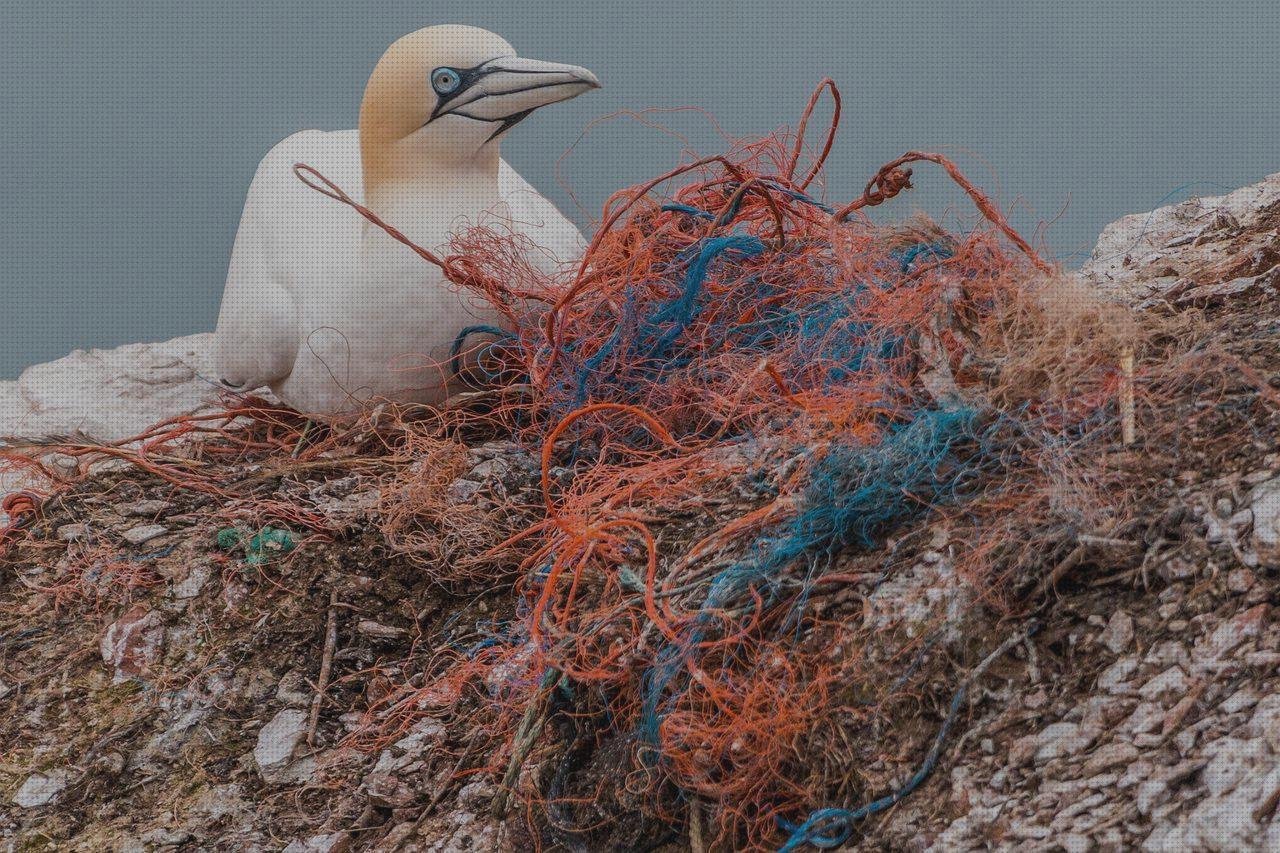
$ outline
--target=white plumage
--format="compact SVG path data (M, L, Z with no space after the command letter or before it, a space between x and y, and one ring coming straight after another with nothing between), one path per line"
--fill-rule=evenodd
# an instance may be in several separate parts
M374 398L435 404L450 391L449 351L460 329L477 324L497 325L499 317L478 297L460 292L436 268L368 222L355 210L307 188L292 172L296 162L311 166L421 246L444 256L451 234L476 223L511 229L535 245L530 260L543 269L574 261L584 244L579 231L499 157L500 136L535 108L571 97L600 84L583 68L519 59L504 41L484 31L461 27L432 27L407 36L391 47L372 73L362 105L359 130L298 132L278 144L260 164L249 190L231 258L216 335L216 366L225 385L245 391L268 385L286 403L309 415L341 415Z

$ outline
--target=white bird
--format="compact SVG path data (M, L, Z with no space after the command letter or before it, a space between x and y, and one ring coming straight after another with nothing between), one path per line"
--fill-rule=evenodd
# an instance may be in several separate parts
M571 262L585 245L579 231L500 157L499 144L504 134L538 107L570 99L601 84L588 69L518 57L508 42L482 29L438 25L402 37L389 48L370 75L360 110L358 130L298 132L282 141L261 162L249 191L234 245L215 337L215 364L222 384L239 392L269 386L283 402L311 416L349 413L371 398L438 404L455 385L449 369L450 347L465 327L499 323L497 312L476 295L461 293L440 271L350 208L307 188L292 172L298 162L314 168L420 246L445 256L451 235L472 225L500 223L534 244L529 260L544 270Z

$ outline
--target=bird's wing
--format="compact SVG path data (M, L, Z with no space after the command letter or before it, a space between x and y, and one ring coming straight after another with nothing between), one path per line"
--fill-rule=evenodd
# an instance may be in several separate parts
M513 230L528 236L539 249L532 259L548 271L576 262L581 256L587 243L575 225L562 215L552 202L536 190L504 160L499 165L499 194L511 211Z
M357 198L361 197L355 132L304 131L290 136L274 147L260 164L249 189L232 252L216 333L216 367L223 384L241 390L250 390L280 381L291 372L300 344L300 311L306 285L323 272L317 262L344 236L339 229L348 222L342 206L305 187L292 172L295 162L314 166Z

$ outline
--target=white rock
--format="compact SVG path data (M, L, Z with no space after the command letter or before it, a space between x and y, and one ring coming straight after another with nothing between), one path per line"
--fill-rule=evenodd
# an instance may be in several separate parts
M1114 654L1120 654L1126 651L1134 638L1134 622L1131 616L1123 611L1117 611L1112 616L1105 629L1099 637L1100 642Z
M1220 660L1247 640L1259 637L1269 608L1267 604L1260 604L1234 616L1217 627L1207 641L1197 644L1195 654L1196 660Z
M109 350L77 350L61 359L27 368L16 381L0 382L0 436L32 437L81 433L101 441L116 441L134 436L159 420L209 409L218 396L211 365L212 334L200 334L157 343L130 344Z
M1055 819L1055 824L1061 821L1065 823L1079 815L1092 811L1106 800L1106 795L1100 792L1088 795L1082 799L1078 797L1072 801L1067 803ZM1071 787L1079 792L1079 783L1074 783Z
M1162 701L1167 702L1182 697L1186 693L1188 686L1187 677L1179 667L1173 666L1151 679L1139 689L1139 696L1148 701Z
M1275 750L1280 751L1280 694L1273 693L1264 697L1258 702L1248 725L1247 730L1256 737L1262 737Z
M1150 776L1154 769L1154 765L1148 761L1140 759L1127 766L1116 784L1118 789L1123 790L1133 787Z
M1088 788L1096 790L1109 789L1119 780L1119 773L1105 773L1085 779L1083 784Z
M198 562L191 565L187 577L182 581L172 586L170 594L174 599L185 600L197 597L212 575L212 567L207 564Z
M1227 852L1241 850L1276 849L1263 843L1263 829L1253 818L1254 811L1280 786L1280 768L1272 767L1270 759L1264 759L1262 772L1246 772L1234 785L1218 795L1208 794L1190 799L1193 808L1162 834L1159 847L1149 842L1147 848L1180 853L1187 850Z
M1096 730L1085 728L1076 723L1060 722L1048 726L1037 735L1037 750L1035 754L1035 763L1042 763L1060 757L1073 755L1087 748L1092 744L1098 734Z
M1116 694L1125 692L1126 682L1138 671L1139 663L1136 657L1127 657L1118 659L1099 675L1097 683L1098 687L1106 692Z
M465 785L457 794L457 800L459 804L466 808L478 811L489 804L493 797L496 789L492 782L482 779L478 779Z
M1063 848L1068 853L1090 853L1094 848L1094 842L1087 836L1075 833L1067 833L1060 838L1059 842Z
M294 751L305 735L307 722L307 712L296 709L286 709L277 713L275 717L260 730L253 754L260 771L265 778L284 768L290 761Z
M1280 651L1261 650L1246 653L1242 658L1246 666L1261 669L1272 669L1280 665Z
M1087 760L1083 769L1084 774L1091 775L1114 768L1127 766L1138 757L1138 750L1131 744L1120 741L1113 741L1097 749Z
M119 505L115 508L123 515L153 518L159 515L171 507L171 503L161 500L149 499Z
M149 541L168 532L168 528L163 525L157 524L149 524L137 526L126 530L120 535L128 542L134 545L139 545Z
M35 808L52 803L66 786L70 778L69 772L61 769L51 771L31 773L11 799L14 804L23 808Z
M1173 743L1178 750L1180 755L1185 756L1189 754L1196 744L1198 737L1198 732L1193 729L1183 729L1177 733L1173 739Z
M962 620L969 614L973 595L972 589L955 569L950 560L936 553L929 560L922 559L906 571L898 573L879 586L868 596L864 624L872 630L885 630L898 626L904 627L909 637L942 627L941 643L948 644L960 641Z
M99 651L104 663L112 667L114 672L113 683L120 683L128 679L145 676L160 657L166 633L161 615L142 604L136 604L106 628L99 642Z
M1121 730L1136 734L1140 734L1153 731L1162 724L1165 714L1164 710L1157 704L1153 702L1144 702L1138 706L1121 726Z
M90 529L88 523L72 523L62 525L58 527L56 533L59 540L68 542L83 541L88 540L90 536Z
M1256 690L1248 685L1238 690L1220 704L1219 709L1223 714L1233 714L1256 705L1260 698Z
M1232 233L1235 223L1247 224L1257 217L1258 211L1280 198L1280 174L1272 174L1256 184L1236 190L1223 197L1195 198L1152 211L1125 216L1105 227L1090 258L1079 271L1082 277L1105 292L1133 301L1170 288L1182 279L1179 271L1204 261L1215 244L1199 245L1197 238ZM1265 240L1266 229L1258 228L1258 240ZM1161 275L1167 269L1171 269L1174 275Z
M361 619L357 624L356 629L358 633L377 639L395 639L403 636L407 633L405 629L383 624L371 619Z
M1250 569L1244 568L1239 568L1231 570L1228 574L1226 586L1229 591L1237 593L1243 593L1248 591L1253 587L1256 582L1256 576Z
M283 849L283 853L337 853L348 848L350 844L350 837L346 832L312 836L304 840L298 839L293 841Z
M1221 796L1231 791L1245 777L1265 754L1265 745L1261 739L1243 740L1232 737L1225 737L1205 745L1204 753L1213 756L1202 772L1202 778L1209 795L1215 797Z
M1138 786L1134 796L1134 803L1140 814L1145 815L1149 814L1154 807L1165 800L1169 794L1168 785L1165 781L1158 779L1150 779Z
M208 821L215 821L228 815L233 815L244 811L249 807L244 798L241 786L233 782L210 787L200 794L192 804L191 811Z
M998 806L976 807L954 821L936 838L931 846L927 848L927 853L948 853L953 850L970 849L979 841L982 831L993 824L1000 816L1004 809Z
M1253 516L1253 545L1262 564L1269 566L1280 565L1280 478L1276 478L1255 486L1250 495L1250 504Z
M1042 840L1053 834L1051 828L1031 821L1018 821L1009 825L1008 831L1013 837L1026 840Z
M150 853L161 850L174 850L180 845L192 838L192 833L183 828L174 828L162 826L149 830L138 836L125 839L120 846L115 849L120 853Z
M424 750L435 747L443 740L446 734L445 727L439 721L432 718L427 718L414 725L408 734L404 737L392 744L393 748L401 751L405 757L419 758Z
M1162 667L1167 667L1175 665L1184 666L1189 663L1190 657L1186 649L1181 643L1173 641L1165 641L1154 646L1147 655L1145 659L1146 663Z

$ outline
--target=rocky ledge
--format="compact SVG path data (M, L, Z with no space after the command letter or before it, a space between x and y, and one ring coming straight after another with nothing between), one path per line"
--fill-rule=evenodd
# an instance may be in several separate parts
M490 817L495 785L482 774L458 778L470 748L466 726L453 726L426 695L413 725L352 752L334 746L367 732L356 706L374 706L408 676L401 663L421 648L453 649L476 643L475 626L499 620L502 595L445 596L413 560L389 552L375 516L395 498L373 472L330 477L310 468L296 479L246 466L244 479L272 483L280 500L328 519L344 535L298 548L280 531L227 529L207 512L209 500L118 470L53 504L0 581L0 700L0 836L14 849L286 849L291 851L529 849L533 839ZM1142 449L1170 466L1142 499L1142 536L1094 541L1090 557L1058 574L1036 634L1028 636L975 687L931 779L892 809L858 827L856 849L1160 851L1280 848L1280 457L1276 446L1280 351L1280 174L1255 186L1122 219L1106 229L1082 278L1126 301L1166 312L1199 312L1229 357L1249 366L1250 380L1214 399L1184 399L1186 447ZM0 435L86 434L105 440L127 438L157 420L211 404L206 335L168 342L73 354L0 386ZM538 465L514 444L490 443L465 448L443 482L392 481L444 493L450 512L423 518L423 542L444 543L430 558L449 562L449 542L509 535L488 512L500 506L538 503ZM963 591L926 534L918 566L868 595L864 620L911 605L944 614ZM613 847L685 850L697 845L656 825L618 820ZM894 790L910 777L928 729L905 756L848 771L876 790ZM312 682L326 645L337 675L327 693ZM943 664L962 639L941 638Z
M61 359L27 368L16 381L0 382L0 437L36 437L79 434L101 441L116 441L135 435L160 419L197 412L216 403L218 393L211 365L212 334L206 333L177 338L166 342L129 344L111 350L77 350Z

